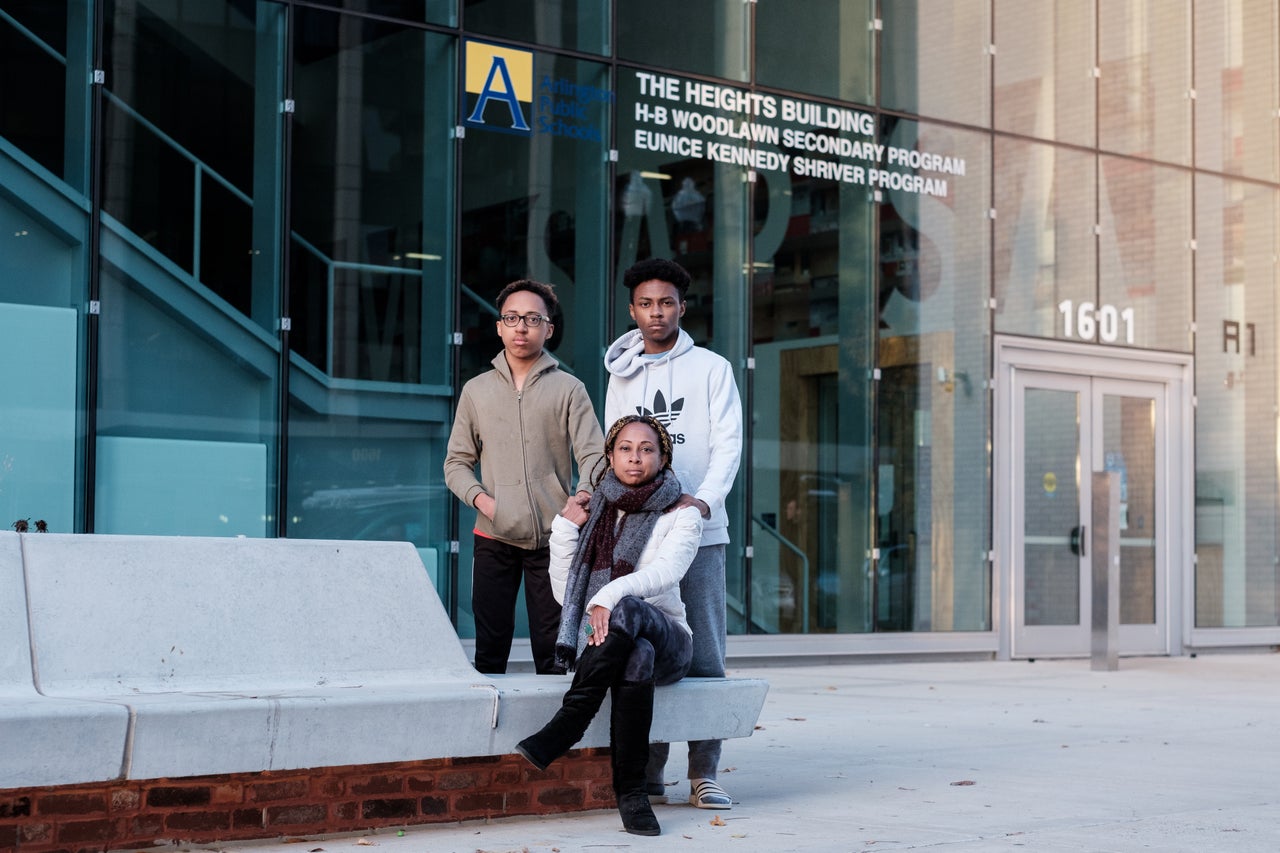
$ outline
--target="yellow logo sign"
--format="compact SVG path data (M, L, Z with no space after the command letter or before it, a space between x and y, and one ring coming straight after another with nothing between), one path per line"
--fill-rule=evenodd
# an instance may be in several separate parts
M531 105L533 100L533 54L529 51L470 41L466 45L464 92L468 111L463 125L522 135L531 135L531 129L525 113L525 105Z

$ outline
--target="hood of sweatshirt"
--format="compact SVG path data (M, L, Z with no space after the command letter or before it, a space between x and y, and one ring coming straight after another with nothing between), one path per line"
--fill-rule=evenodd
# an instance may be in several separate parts
M653 365L666 363L690 350L695 346L692 337L682 329L679 330L677 340L673 348L658 358L648 359L644 357L644 342L642 332L638 329L633 329L625 333L611 344L607 350L604 359L606 371L621 378L629 378L636 375L647 364Z

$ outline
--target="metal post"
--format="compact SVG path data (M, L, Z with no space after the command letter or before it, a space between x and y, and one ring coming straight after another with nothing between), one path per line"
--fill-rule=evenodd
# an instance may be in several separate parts
M1118 667L1119 600L1119 577L1120 567L1119 546L1120 474L1116 471L1095 471L1092 475L1092 512L1089 545L1091 557L1092 589L1091 670L1115 671Z

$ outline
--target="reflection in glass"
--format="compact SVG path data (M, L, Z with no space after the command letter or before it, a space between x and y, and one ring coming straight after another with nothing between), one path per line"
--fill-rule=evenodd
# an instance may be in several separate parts
M299 6L292 55L296 107L291 164L290 343L287 534L299 538L404 540L414 544L445 601L449 595L447 538L450 501L439 471L448 429L448 359L446 329L451 328L446 261L450 243L451 195L453 111L427 93L454 90L453 40L424 30Z
M1077 392L1027 388L1024 401L1023 468L1024 521L1023 592L1024 624L1028 626L1080 625L1080 557L1071 549L1072 533L1080 523L1080 436L1079 397Z
M1110 0L1098 4L1099 20L1099 147L1105 150L1189 166L1191 158L1192 69L1190 59L1191 3L1187 0Z
M497 0L465 0L463 7L463 25L467 31L512 40L603 55L609 54L609 3L605 0Z
M311 0L314 4L387 18L393 18L408 22L431 23L453 26L457 23L457 0Z
M262 106L278 103L279 93L269 72L258 85L258 69L279 63L278 42L265 37L261 53L257 45L259 22L253 3L240 6L212 19L192 7L175 4L142 5L110 2L105 41L108 67L104 114L103 209L133 234L265 330L275 330L276 279L272 235L274 223L273 192L278 183L278 153L270 145L278 136L278 110L263 113ZM267 5L262 25L280 18L280 8ZM264 203L255 207L254 197L261 195Z
M274 73L283 56L283 7L272 4L238 4L213 17L191 4L110 2L105 5L106 84L103 95L102 204L107 228L119 245L98 261L102 312L98 355L95 517L88 522L101 533L267 536L277 534L279 353L275 332L279 310L276 199L279 183L280 84Z
M752 5L736 0L705 0L696 4L683 0L645 0L645 2L624 2L615 4L617 19L617 58L646 65L743 81L748 80L748 24Z
M876 211L864 186L818 174L807 166L797 171L761 170L757 180L753 206L752 339L754 343L755 449L752 496L753 547L750 631L800 633L873 631L874 562L869 560L872 480L870 455L872 386L865 380L873 363L874 303L865 297L874 278L872 259L866 251ZM808 147L782 145L766 149L796 161L857 164L852 160L816 154L811 148L832 137L858 142L874 141L874 125L866 124L867 133L830 131L807 123L776 121L775 126L801 134Z
M925 117L947 119L987 128L990 120L990 3L986 0L952 0L946 3L895 1L881 4L884 19L882 40L880 93L881 103L886 108L921 114Z
M1155 402L1152 398L1102 395L1103 470L1119 472L1120 478L1120 624L1154 624L1156 620L1156 498L1160 490L1156 481Z
M996 129L1022 135L1092 147L1095 141L1095 4L1076 0L1044 0L1032 3L1021 0L994 0L995 55L993 120Z
M995 166L994 278L996 301L995 331L1052 338L1093 341L1097 334L1096 326L1076 321L1082 306L1096 298L1095 157L1073 150L997 137L995 141Z
M1276 5L1268 0L1199 0L1194 4L1195 26L1195 161L1198 168L1275 182L1280 173L1280 124L1275 120L1276 100L1280 85L1280 63L1276 62L1280 32Z
M638 260L653 257L671 258L687 269L692 279L680 325L697 343L725 357L736 369L746 362L746 275L748 271L750 190L743 166L707 159L707 145L718 140L713 130L685 132L684 137L699 144L676 151L659 140L661 130L642 119L665 100L644 86L645 73L620 68L617 82L619 151L612 217L616 265L605 280L614 300L614 329L619 335L632 326L627 310L628 292L620 286L625 270ZM759 597L753 598L752 613L747 613L746 562L744 552L747 542L742 487L732 489L727 502L730 543L726 552L729 631L735 633L777 630L776 618L762 624L752 620ZM709 107L690 110L713 120L747 118ZM692 81L678 79L676 85L681 97ZM748 390L742 375L735 377L741 394ZM776 587L769 593L777 609ZM627 4L628 15L641 8ZM738 476L745 476L745 455ZM674 110L678 105L668 101L665 106Z
M928 153L961 165L951 172L918 171L946 182L945 196L888 189L879 208L879 361L881 376L877 426L878 522L877 545L882 556L876 579L892 589L893 611L886 619L883 592L878 590L878 630L982 630L988 626L986 543L986 489L986 402L981 377L987 375L989 252L987 142L982 136L932 124L886 119L883 140L891 147Z
M875 30L869 24L874 18L873 3L869 0L806 0L801 13L797 14L797 7L788 3L768 2L755 4L755 44L756 82L761 85L866 104L873 102L873 70Z
M75 184L80 190L87 190L87 183L68 174L72 164L64 162L64 157L74 156L71 150L66 150L68 119L82 142L87 136L86 128L68 110L74 105L67 93L68 60L77 71L83 68L85 57L67 57L68 2L74 5L75 0L59 3L46 0L20 0L6 3L0 9L0 79L7 81L0 99L0 135L55 175Z
M1192 262L1191 175L1185 171L1129 159L1104 156L1099 158L1099 191L1102 229L1099 250L1099 304L1094 338L1097 342L1185 352L1191 349Z
M529 278L553 284L560 305L546 349L585 383L593 400L602 408L604 397L600 356L606 344L609 275L603 225L606 220L608 118L611 108L607 68L602 64L535 53L532 79L553 82L536 94L527 121L533 132L527 136L470 128L461 147L460 230L461 329L465 340L458 353L462 382L490 368L490 361L501 352L495 297L512 280ZM461 536L458 626L465 637L473 632L470 570L474 536ZM528 636L524 605L517 605L517 636ZM569 106L577 118L561 118ZM463 524L469 523L470 510L463 510ZM562 129L563 133L543 132L544 128Z
M1196 394L1196 626L1201 627L1246 627L1278 625L1277 596L1280 584L1275 556L1277 552L1277 407L1277 272L1275 262L1280 194L1273 188L1210 176L1196 177L1198 251L1196 257Z

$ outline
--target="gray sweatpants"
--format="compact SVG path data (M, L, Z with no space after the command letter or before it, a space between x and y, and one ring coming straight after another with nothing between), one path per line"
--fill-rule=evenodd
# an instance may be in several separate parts
M686 675L693 677L723 677L725 673L726 626L725 573L726 548L723 544L700 547L681 583L681 596L686 608L686 617L693 634L692 662ZM689 741L688 779L716 778L722 740ZM650 747L650 756L646 771L646 783L651 785L664 783L664 773L669 754L669 743L652 743Z

